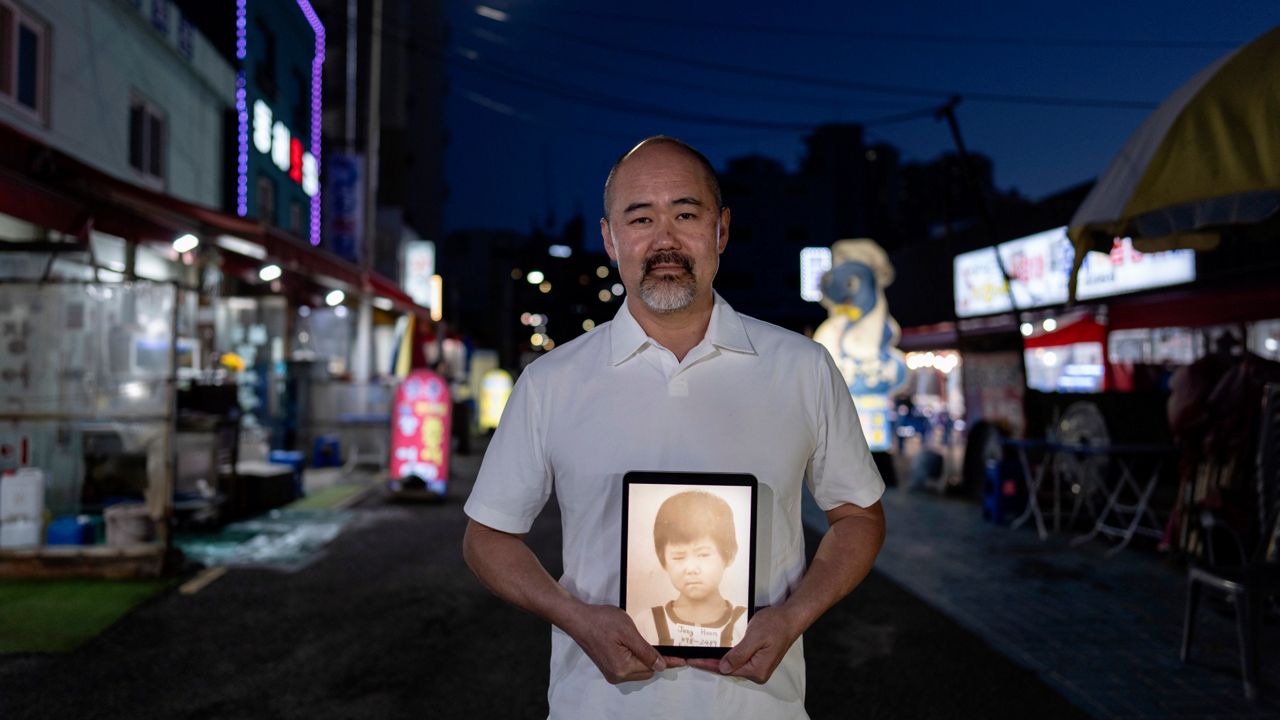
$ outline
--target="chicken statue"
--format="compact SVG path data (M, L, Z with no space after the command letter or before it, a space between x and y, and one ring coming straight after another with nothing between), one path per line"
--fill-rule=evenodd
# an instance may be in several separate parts
M900 335L899 326L889 314L884 289L894 280L894 271L884 250L873 239L841 239L832 246L832 266L821 279L822 303L829 311L829 317L815 330L814 339L829 350L845 380L857 408L868 444L873 451L888 451L891 444L891 393L903 384L906 374L905 356L895 347Z

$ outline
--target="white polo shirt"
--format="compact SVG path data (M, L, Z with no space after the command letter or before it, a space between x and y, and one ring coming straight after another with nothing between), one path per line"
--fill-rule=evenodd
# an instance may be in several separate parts
M581 601L618 605L623 475L633 470L751 473L759 480L756 607L778 604L797 586L805 567L801 514L801 481L806 482L823 511L847 502L867 508L880 498L884 486L867 448L849 392L827 350L805 337L736 313L717 293L706 337L678 363L674 354L646 335L624 304L615 318L528 365L516 384L464 509L470 518L497 530L519 534L527 532L554 489L562 515L564 573L559 582ZM805 679L802 642L796 642L765 686L692 668L669 669L646 681L609 685L592 662L565 633L553 626L549 699L552 718L623 718L684 717L776 720L807 717L803 707Z

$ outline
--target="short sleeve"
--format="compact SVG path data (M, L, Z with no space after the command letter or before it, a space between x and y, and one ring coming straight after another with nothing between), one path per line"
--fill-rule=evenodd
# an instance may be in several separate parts
M821 509L826 512L846 503L867 507L879 501L885 486L868 448L854 404L846 384L829 352L819 345L819 358L816 364L818 397L816 403L818 417L815 426L817 437L807 479L810 490Z
M516 383L483 459L475 484L463 509L472 520L500 531L515 534L526 533L550 496L554 479L545 458L544 448L545 428L533 371L530 366Z

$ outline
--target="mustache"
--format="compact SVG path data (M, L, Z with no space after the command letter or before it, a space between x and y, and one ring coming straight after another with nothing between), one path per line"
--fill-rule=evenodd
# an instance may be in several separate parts
M644 274L648 275L656 265L671 264L679 265L687 272L692 273L693 267L693 261L687 256L681 253L674 251L660 251L646 258L643 269Z

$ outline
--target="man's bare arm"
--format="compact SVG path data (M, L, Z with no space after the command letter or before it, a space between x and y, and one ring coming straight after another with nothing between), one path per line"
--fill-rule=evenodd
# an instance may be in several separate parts
M668 663L639 633L631 619L618 607L585 603L574 597L552 578L521 536L505 533L470 520L462 543L464 559L483 585L500 598L561 628L585 651L610 683L646 679L667 667Z
M885 521L882 506L878 502L867 508L849 504L840 505L827 513L829 528L822 538L813 560L796 591L780 606L759 610L750 621L743 639L718 662L713 660L691 660L689 664L726 674L744 677L758 683L766 682L791 646L823 613L853 590L870 571L885 538Z

